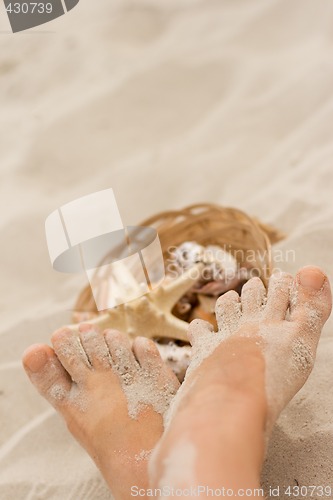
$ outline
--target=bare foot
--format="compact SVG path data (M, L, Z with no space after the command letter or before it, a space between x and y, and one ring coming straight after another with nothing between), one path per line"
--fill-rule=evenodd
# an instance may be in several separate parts
M295 279L287 273L276 274L270 279L268 294L259 278L253 278L243 287L241 299L236 292L230 291L218 299L216 306L218 333L213 332L211 324L195 319L190 326L189 334L193 349L193 357L182 387L172 402L167 420L167 428L150 461L152 481L155 487L171 486L186 487L201 484L217 487L223 485L236 491L240 488L259 489L259 479L268 437L275 422L281 411L305 383L313 367L318 342L323 325L330 315L332 301L328 279L320 269L308 266L300 270ZM188 466L179 476L178 470L185 459Z
M130 485L137 485L143 488L147 487L147 458L163 432L163 421L162 416L179 386L178 380L162 361L154 343L148 339L137 337L132 346L125 335L113 330L107 330L102 334L97 332L88 325L81 325L79 336L67 328L56 331L52 337L53 349L46 345L33 345L23 355L23 363L29 377L38 390L63 416L71 433L87 451L94 460L110 487L116 499L130 498Z

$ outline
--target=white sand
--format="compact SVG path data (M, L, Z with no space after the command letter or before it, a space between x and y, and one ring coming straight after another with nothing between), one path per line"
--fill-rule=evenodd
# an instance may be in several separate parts
M239 207L286 231L290 236L278 248L295 250L295 260L282 263L283 269L294 272L301 264L321 264L333 279L332 255L333 239L333 130L333 4L332 0L135 0L82 2L69 14L40 29L53 33L0 34L2 46L0 58L1 244L0 275L1 328L0 345L0 498L39 500L109 499L108 491L91 461L70 437L63 424L28 382L20 366L21 351L32 342L47 341L52 330L68 321L70 306L85 279L54 273L49 263L43 228L45 217L61 204L100 189L113 186L125 224L134 224L156 211L180 207L192 202L209 201ZM317 364L309 382L281 416L272 443L263 482L269 485L333 485L333 398L332 393L333 319L326 326L319 348ZM0 31L9 29L4 14L0 16Z

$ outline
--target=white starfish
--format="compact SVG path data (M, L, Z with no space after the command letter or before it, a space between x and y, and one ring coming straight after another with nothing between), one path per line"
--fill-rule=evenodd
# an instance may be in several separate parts
M171 311L180 298L197 282L198 277L204 266L204 263L198 263L173 280L169 281L166 278L163 283L157 288L149 293L129 302L110 309L104 314L99 315L86 322L97 326L102 329L113 328L127 333L130 337L141 336L152 338L166 338L172 340L176 340L188 341L187 335L188 323L174 316ZM70 329L78 329L78 324L70 325Z

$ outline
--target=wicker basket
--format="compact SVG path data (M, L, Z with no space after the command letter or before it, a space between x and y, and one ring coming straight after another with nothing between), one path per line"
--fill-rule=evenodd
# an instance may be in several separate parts
M165 262L169 256L169 248L177 246L186 241L195 241L203 246L210 245L218 245L233 254L240 266L253 269L253 275L259 276L266 285L271 272L271 245L284 238L283 234L251 217L245 213L235 208L228 208L210 204L200 204L189 206L177 211L171 211L159 213L142 222L141 226L154 226L158 232ZM93 315L98 313L89 285L80 294L75 306L75 312L86 312ZM74 320L78 319L74 312Z

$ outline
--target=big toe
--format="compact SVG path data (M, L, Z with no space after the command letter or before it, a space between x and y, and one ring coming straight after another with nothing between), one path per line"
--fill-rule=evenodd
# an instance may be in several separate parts
M48 346L44 345L35 344L26 349L22 357L23 366L28 374L39 373L44 369L48 361L50 352L51 349Z
M320 333L321 329L331 313L332 303L331 291L329 281L325 273L320 268L313 266L307 266L300 269L295 278L290 294L290 317L291 321L297 322L303 326L308 327L311 332Z
M59 361L54 352L49 346L37 344L30 347L24 352L22 360L25 370L30 379L42 396L46 398L53 406L58 407L67 397L72 386L72 382L70 377Z

